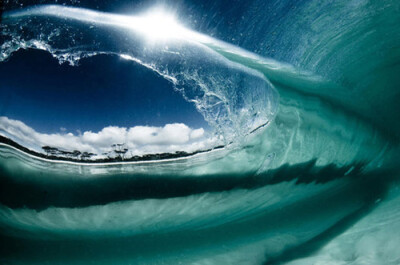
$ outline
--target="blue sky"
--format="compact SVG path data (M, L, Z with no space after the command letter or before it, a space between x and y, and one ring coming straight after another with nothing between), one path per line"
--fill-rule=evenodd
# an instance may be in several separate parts
M183 123L191 127L206 127L207 125L192 103L186 102L180 94L173 90L173 85L152 71L134 63L115 56L101 55L81 60L80 65L72 67L67 64L59 65L58 61L47 52L35 50L21 50L16 53L6 62L0 63L0 89L2 96L0 100L0 116L6 116L13 119L20 120L38 131L50 133L59 132L61 128L65 128L67 132L85 131L89 130L98 131L107 126L133 127L138 125L161 126L170 123Z

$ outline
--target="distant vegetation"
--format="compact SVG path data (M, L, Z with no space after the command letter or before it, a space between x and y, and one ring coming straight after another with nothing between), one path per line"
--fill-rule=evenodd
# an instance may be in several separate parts
M45 146L42 147L46 154L46 157L56 156L57 157L61 157L79 160L85 160L89 159L93 156L95 156L95 154L94 153L82 152L78 150L71 151L67 151L61 150L55 147Z
M99 163L116 162L127 161L125 162L138 161L143 161L160 160L191 156L197 154L207 152L213 150L220 149L224 147L223 145L217 146L213 148L205 150L201 150L189 153L184 151L177 151L173 153L166 153L148 154L140 156L125 157L129 149L125 147L125 144L114 144L110 147L113 149L108 152L103 154L107 158L95 159L90 159L97 154L93 154L95 153L82 152L78 150L68 151L59 149L59 148L48 146L43 146L42 148L45 153L41 153L34 151L22 146L14 141L6 137L0 135L0 142L14 147L29 154L46 159L63 161Z

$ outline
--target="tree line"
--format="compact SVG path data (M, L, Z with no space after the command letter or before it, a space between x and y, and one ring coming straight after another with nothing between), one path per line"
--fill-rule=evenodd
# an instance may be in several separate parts
M47 157L52 156L63 156L69 158L73 158L83 160L87 160L96 155L94 153L84 152L78 151L80 150L66 151L62 150L55 147L47 146L42 146L42 148L45 152Z
M220 149L224 147L223 145L217 146L213 148L205 150L200 150L193 152L189 153L184 151L177 151L173 153L163 153L147 154L139 156L138 155L129 157L125 157L129 150L125 146L125 144L115 144L111 145L112 150L106 153L102 154L108 157L104 158L89 159L96 155L96 154L88 152L82 152L78 150L68 151L63 150L55 147L47 146L43 146L42 149L45 153L35 151L27 148L4 136L0 135L0 142L16 148L26 153L39 157L46 158L52 160L68 161L79 162L102 163L124 161L140 161L159 160L177 158L182 157L186 157L201 153L207 152L213 150Z
M96 155L96 154L88 152L82 152L78 150L68 151L63 150L56 147L48 146L42 146L43 151L45 152L47 157L53 156L60 157L64 157L74 159L83 160L87 160L91 158ZM112 150L108 152L102 154L106 156L110 159L115 159L124 160L125 158L126 153L128 152L128 148L125 148L125 144L115 144L111 145Z

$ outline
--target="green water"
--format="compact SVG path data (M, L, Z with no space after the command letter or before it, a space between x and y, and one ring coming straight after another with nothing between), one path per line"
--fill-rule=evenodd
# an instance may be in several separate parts
M103 53L120 56L126 54L172 81L185 98L192 101L205 91L224 99L223 107L215 109L208 97L201 98L195 105L215 130L229 139L226 148L176 160L95 165L51 161L31 156L6 145L0 145L0 194L1 261L5 264L287 264L399 264L400 258L398 253L400 218L399 214L398 163L400 128L399 58L400 54L400 6L398 1L308 1L276 22L273 35L254 36L251 40L244 39L238 46L207 37L196 36L187 42L170 45L180 52L180 56L166 55L156 48L143 54L136 49L144 44L134 38L130 44L120 48L102 46L95 52L83 49L86 39L67 50L64 46L78 32L85 32L88 26L78 11L62 10L61 14L45 8L9 13L4 16L3 32L13 40L1 46L1 60L6 61L11 54L22 48L44 49L60 61L69 61L72 65L85 57ZM264 38L278 43L281 54L273 59L267 58L268 52L260 48L252 53L239 47L248 47L250 42L262 42ZM60 39L49 41L48 37L54 27L71 31ZM122 25L110 23L103 34L119 29ZM18 135L6 130L5 135L19 141ZM252 129L266 122L268 126L251 133ZM254 24L261 19L265 14L256 14ZM31 30L29 35L21 31L20 27ZM203 63L211 67L198 70ZM42 23L32 25L30 18ZM248 109L248 116L241 114L243 109Z

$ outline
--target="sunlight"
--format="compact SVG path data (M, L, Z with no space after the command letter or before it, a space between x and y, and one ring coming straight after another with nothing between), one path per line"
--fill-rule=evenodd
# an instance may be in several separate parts
M148 40L153 42L179 40L193 41L203 43L215 43L216 40L203 34L196 32L185 27L174 17L173 13L168 12L159 6L152 9L140 15L127 16L127 15L112 14L80 8L59 6L55 5L44 5L17 12L10 12L2 17L6 19L15 18L20 18L26 16L55 16L55 17L72 19L93 24L112 26L116 26L129 29L141 34Z
M150 12L142 16L135 17L135 23L132 23L131 25L133 29L143 34L148 38L154 40L180 39L184 38L188 35L189 31L179 24L173 16L161 10L155 10L157 11Z

